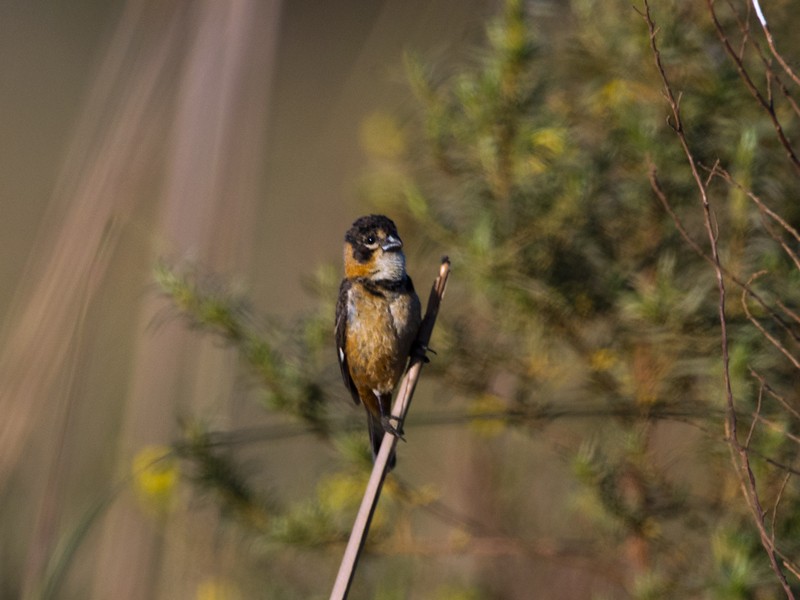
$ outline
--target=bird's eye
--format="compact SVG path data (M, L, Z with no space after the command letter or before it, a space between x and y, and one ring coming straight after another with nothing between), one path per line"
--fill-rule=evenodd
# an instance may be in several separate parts
M366 243L369 245L375 244L376 240L375 236L371 235L366 238Z

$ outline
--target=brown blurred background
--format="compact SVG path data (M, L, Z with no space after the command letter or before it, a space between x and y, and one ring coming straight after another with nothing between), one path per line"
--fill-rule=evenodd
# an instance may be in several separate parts
M484 20L497 6L484 0L352 2L198 1L189 2L80 0L64 2L4 0L0 5L0 197L3 206L0 305L3 316L0 360L0 597L34 597L56 547L128 471L132 454L144 444L170 442L181 412L201 413L222 426L258 415L238 387L232 354L163 317L163 304L152 285L152 267L158 259L189 260L241 282L258 311L290 317L310 304L301 282L321 263L339 260L342 231L363 210L354 188L365 161L358 143L361 120L376 110L401 111L408 93L402 70L402 51L412 49L444 61L464 50L482 34ZM181 547L164 543L174 522L158 535L126 496L114 500L83 539L58 597L131 598L193 598L200 578L220 558L212 554L214 528L194 528ZM286 476L289 483L309 450L292 441L281 456L297 457Z

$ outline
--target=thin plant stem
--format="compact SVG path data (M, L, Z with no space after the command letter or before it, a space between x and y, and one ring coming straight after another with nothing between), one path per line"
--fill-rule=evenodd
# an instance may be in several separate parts
M384 437L373 467L341 564L330 596L331 600L342 600L347 598L352 583L359 558L367 537L371 521L379 499L381 490L386 476L388 463L397 443L398 437L387 433ZM450 263L446 256L442 261L438 277L434 282L427 306L426 314L420 327L416 345L420 348L427 349L438 312L439 306L444 294L449 273ZM401 424L405 420L421 369L426 360L425 356L421 353L412 356L408 370L400 386L391 414L398 415Z

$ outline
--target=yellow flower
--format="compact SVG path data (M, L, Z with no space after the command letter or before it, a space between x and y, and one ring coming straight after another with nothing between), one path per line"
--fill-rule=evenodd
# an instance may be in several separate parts
M360 127L360 140L362 148L370 155L374 157L388 159L396 159L402 156L406 148L406 136L395 120L385 113L375 112L365 118Z
M590 361L590 365L593 370L598 372L607 371L613 368L617 362L617 356L613 351L607 348L602 348L591 354Z
M365 477L360 474L356 476L346 473L335 473L335 474L324 477L317 486L317 495L322 506L333 512L338 512L359 506L366 482Z
M238 590L232 583L222 580L212 578L201 582L197 588L195 596L196 600L240 600L242 597Z
M502 415L505 413L507 406L503 399L495 395L489 394L484 394L473 401L469 409L469 415L475 417L471 423L470 428L478 434L488 437L492 437L501 434L505 428L505 421ZM494 415L498 415L498 418L490 418Z
M565 137L566 133L564 129L553 127L548 127L537 130L532 136L532 142L535 148L545 150L552 156L559 156L564 152L565 146Z
M179 473L177 459L168 446L156 445L150 445L143 448L136 454L132 462L132 470L134 485L140 500L145 508L154 512L163 512L169 509L173 501Z

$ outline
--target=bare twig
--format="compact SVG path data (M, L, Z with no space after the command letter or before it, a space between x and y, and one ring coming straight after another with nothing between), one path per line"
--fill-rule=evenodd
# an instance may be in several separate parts
M736 67L739 74L746 87L753 97L769 116L779 140L786 151L787 155L795 169L800 173L800 161L791 143L787 137L773 105L769 98L765 98L752 79L742 60L732 46L722 25L718 19L714 6L714 0L707 0L708 9L719 40Z
M718 310L726 405L725 431L733 462L740 480L741 488L753 515L753 519L773 570L787 597L794 600L795 596L787 581L779 562L775 544L767 530L765 518L747 448L738 440L737 417L730 373L729 346L725 305L726 301L725 279L718 248L718 233L707 193L708 182L701 179L697 165L687 139L681 116L679 97L675 96L661 59L661 54L656 41L657 27L652 18L648 0L644 0L644 10L641 14L647 24L652 52L657 70L662 82L664 94L672 114L672 125L688 162L699 193L705 229L709 240L712 263L716 277L719 297ZM722 43L735 62L748 88L761 103L766 102L753 84L739 59L722 31L713 9L713 0L708 0L709 8ZM779 137L784 134L775 116L772 107L767 106ZM800 162L794 154L787 140L784 145L796 167L800 170Z
M786 411L793 415L796 419L800 420L800 412L790 405L788 401L779 394L766 382L765 378L756 371L751 368L750 373L754 378L758 380L765 391L782 405Z
M786 439L800 445L800 436L795 435L788 431L785 425L763 417L760 413L757 412L753 414L754 423L756 420L774 431L781 434Z
M800 580L800 569L795 565L787 560L784 560L783 563L784 567L788 570L794 575L796 579Z
M782 56L777 50L767 22L760 7L759 0L752 0L753 5L770 49L775 58L787 74L789 75L796 85L800 86L800 78L791 68L786 62Z
M744 444L745 447L749 448L751 443L752 438L755 431L756 426L757 422L761 419L761 410L763 398L763 394L764 390L763 387L760 387L757 399L757 405L753 417L749 431Z
M767 222L766 217L769 217L769 219L790 235L798 242L800 242L800 233L782 217L766 205L759 196L739 183L732 177L728 171L717 165L710 172L719 176L730 185L735 187L749 198L759 209L764 227L770 237L777 242L800 271L800 258L797 254L786 242L781 235L772 230L772 226Z
M686 242L695 253L709 263L713 268L714 264L713 258L704 251L700 246L689 234L680 218L672 207L658 179L656 167L651 161L649 167L649 179L652 189L662 206L672 219L678 231ZM743 290L767 312L788 334L799 341L798 335L794 332L786 321L747 283L728 270L724 265L720 265L723 274ZM780 301L776 301L780 308L794 320L800 323L800 317L783 305ZM720 175L725 172L717 166L715 174Z
M786 306L784 302L777 298L775 301L782 311L790 317L796 323L800 324L800 314ZM790 330L791 334L795 339L795 340L800 342L800 335L797 334Z
M397 443L396 435L384 435L383 441L375 461L371 475L360 507L330 596L331 600L342 600L348 595L360 554L366 540L371 520L375 511L385 477L389 460ZM438 276L434 282L429 298L425 315L417 337L417 347L427 348L446 287L450 265L449 259L445 257L442 262ZM405 420L421 369L426 360L422 354L412 356L408 371L401 384L393 408L392 414L399 416L401 424Z
M769 333L751 313L747 301L746 292L743 292L741 302L743 308L746 316L753 326L757 328L762 335L778 350L793 364L796 369L800 370L800 362L776 337ZM750 278L749 283L766 272L764 271L759 271Z
M778 73L772 68L772 61L755 38L750 35L750 29L749 25L750 17L750 10L747 11L747 18L742 19L730 0L728 0L728 4L736 20L742 35L742 47L749 43L755 50L763 66L768 81L775 81L783 96L787 101L796 115L800 116L800 107L785 83ZM764 25L763 15L760 12L760 7L757 0L753 0L753 4L760 22ZM740 52L740 58L743 54L743 48ZM794 72L789 72L790 78ZM772 48L773 54L776 49Z

